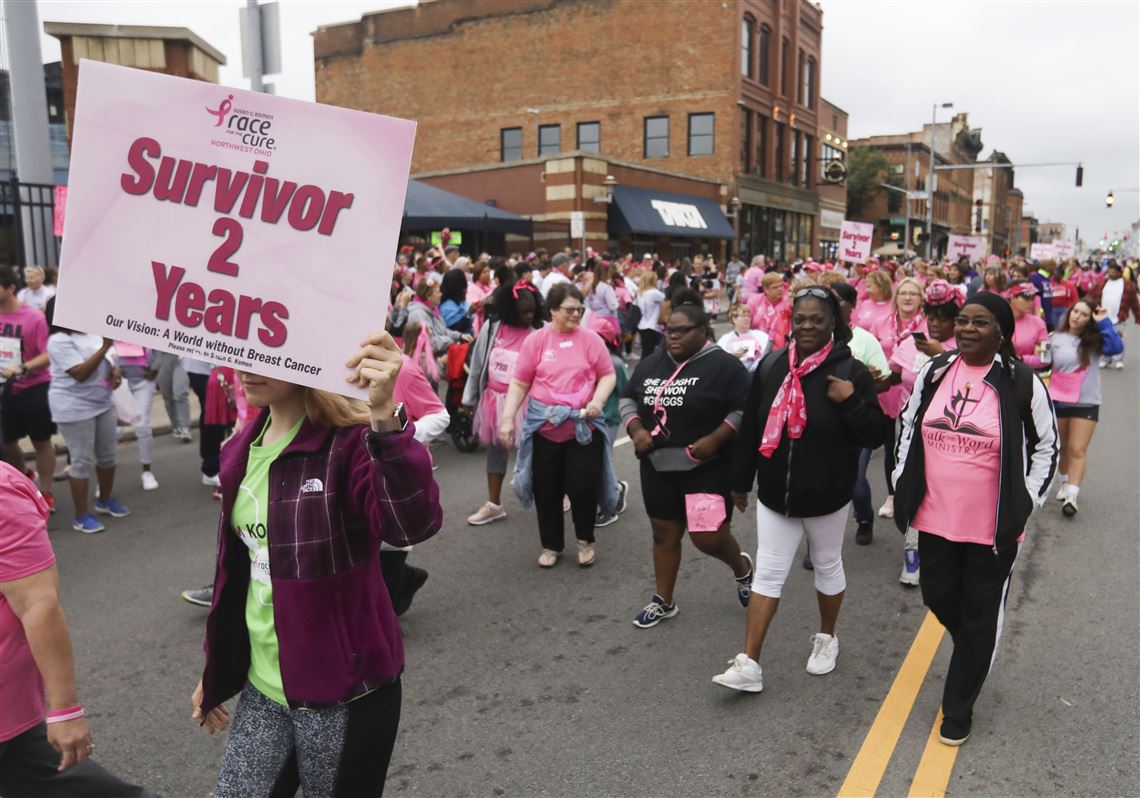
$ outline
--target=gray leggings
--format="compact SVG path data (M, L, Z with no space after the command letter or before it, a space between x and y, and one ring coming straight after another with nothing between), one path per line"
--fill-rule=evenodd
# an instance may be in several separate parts
M92 476L93 466L101 469L112 468L116 465L117 428L117 414L113 407L96 417L78 422L59 422L58 427L69 449L70 459L69 476L78 479L87 479Z
M215 794L216 798L292 798L300 786L306 798L351 798L382 795L389 761L399 724L401 685L397 680L345 704L319 709L294 709L275 703L247 682L243 690L225 750Z
M177 429L189 429L190 425L189 380L178 356L170 353L162 352L152 352L152 368L157 372L156 384L163 397L170 422Z

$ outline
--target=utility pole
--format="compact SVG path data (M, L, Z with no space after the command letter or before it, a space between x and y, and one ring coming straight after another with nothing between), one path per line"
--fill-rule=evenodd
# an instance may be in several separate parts
M263 67L262 60L263 46L261 38L261 25L259 0L247 0L247 8L248 66L251 91L260 92L264 91L263 78Z
M939 107L946 108L952 108L954 103L943 103L939 106L936 102L932 107L932 121L930 143L929 171L927 178L928 189L927 206L927 260L933 260L933 219L935 176L936 115Z
M911 145L908 141L906 148L906 161L903 186L906 191L903 198L905 222L904 231L903 256L904 260L910 243L911 238L910 233L910 191L909 186L911 178Z

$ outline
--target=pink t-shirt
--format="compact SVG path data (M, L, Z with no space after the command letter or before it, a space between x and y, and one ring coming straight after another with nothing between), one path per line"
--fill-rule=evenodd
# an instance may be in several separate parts
M914 528L952 541L992 546L994 542L1001 454L1001 428L999 399L995 390L983 381L991 366L970 367L960 357L942 380L929 406L922 424L921 440L913 443L924 447L926 495L911 524Z
M918 350L914 340L911 336L907 336L895 349L889 360L892 370L900 372L901 384L892 388L900 389L899 410L905 405L913 392L914 385L918 374L931 358ZM939 342L945 351L957 349L955 340L951 337L945 341Z
M530 328L515 327L507 324L500 324L491 352L488 357L487 387L501 393L506 392L515 373L520 353L525 342L534 331Z
M36 574L52 566L55 558L48 536L46 522L51 512L33 482L7 463L0 461L0 495L4 509L0 516L0 582L9 582ZM21 623L4 597L0 594L0 742L11 739L41 722L45 714L44 686Z
M446 410L444 405L426 377L418 363L406 354L402 356L403 364L399 373L393 393L393 398L396 403L403 403L409 420L413 422L431 414Z
M1034 368L1039 368L1043 365L1039 356L1036 352L1037 343L1047 340L1048 336L1047 328L1043 319L1034 315L1026 314L1015 320L1014 331L1012 341L1014 349L1024 363Z
M516 365L514 379L522 383L530 384L530 397L544 404L570 407L576 409L584 408L594 393L597 381L602 377L614 373L614 367L607 348L599 335L585 328L578 328L567 334L558 333L551 325L529 335L523 345ZM568 421L557 427L548 425L538 432L556 443L574 438L573 423Z
M0 338L7 338L19 342L21 353L21 362L25 364L46 351L49 334L49 328L43 312L27 304L12 312L0 312ZM46 365L42 368L33 370L19 377L12 383L11 390L15 394L34 386L50 381L50 366Z
M851 319L855 325L872 332L877 324L883 319L893 314L893 307L891 301L875 301L868 298L859 301Z

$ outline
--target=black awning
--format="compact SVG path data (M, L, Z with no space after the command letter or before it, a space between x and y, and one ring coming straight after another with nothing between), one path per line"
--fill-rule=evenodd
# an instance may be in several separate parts
M401 229L405 231L427 231L441 229L445 227L465 231L477 231L493 233L509 233L528 236L532 234L533 224L531 220L415 180L409 180Z
M717 203L710 199L662 191L656 191L625 186L614 186L607 231L612 234L628 233L715 239L736 239L735 231Z

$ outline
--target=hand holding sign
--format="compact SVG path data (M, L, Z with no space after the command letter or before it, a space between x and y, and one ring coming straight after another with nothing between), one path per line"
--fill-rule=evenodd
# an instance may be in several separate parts
M373 420L386 420L391 418L395 410L393 395L397 377L402 365L402 355L390 334L384 330L368 336L362 343L361 348L347 361L346 366L354 371L345 380L351 384L368 390L367 401Z

